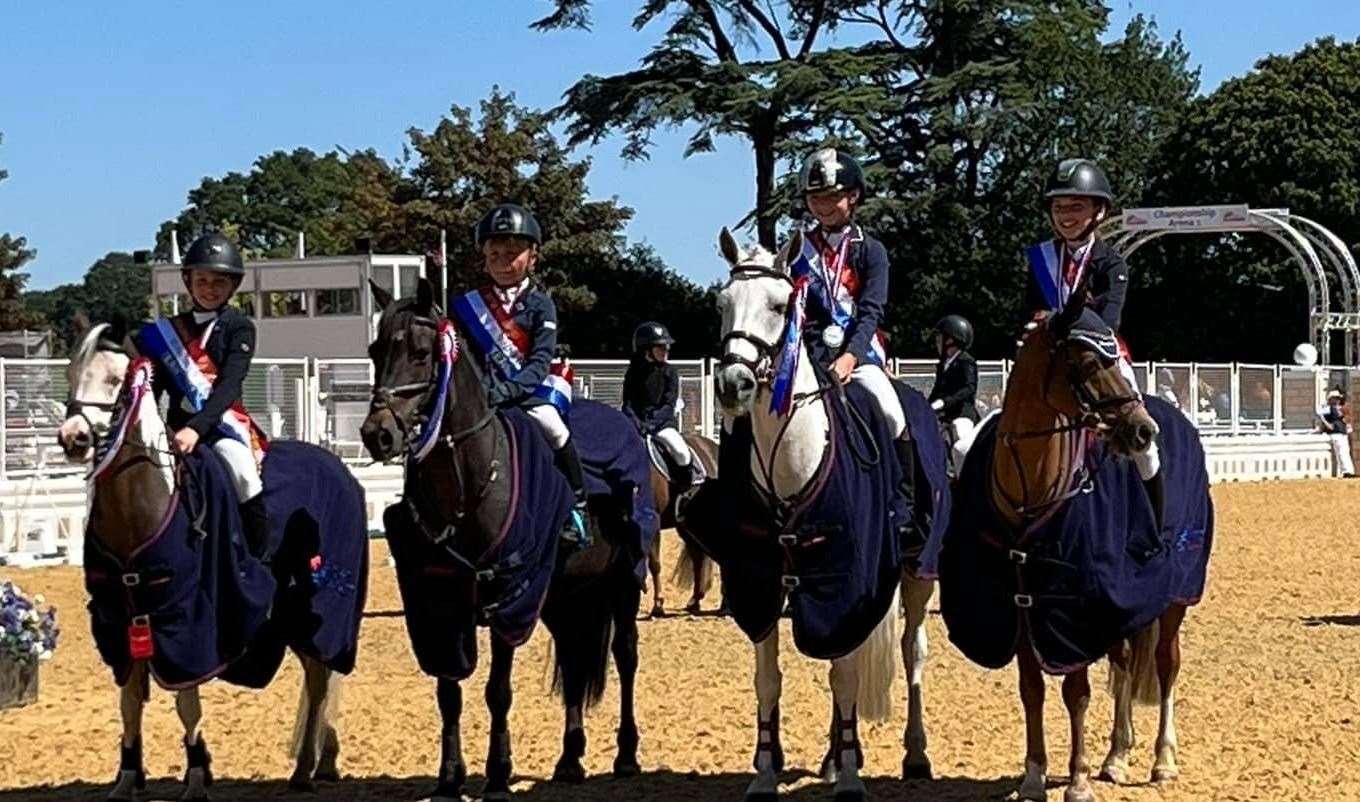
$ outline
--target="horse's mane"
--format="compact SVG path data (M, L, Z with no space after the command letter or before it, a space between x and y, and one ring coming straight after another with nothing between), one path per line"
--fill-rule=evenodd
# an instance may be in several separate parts
M740 257L736 263L741 266L750 267L773 268L777 259L777 254L757 242L755 242L739 247Z

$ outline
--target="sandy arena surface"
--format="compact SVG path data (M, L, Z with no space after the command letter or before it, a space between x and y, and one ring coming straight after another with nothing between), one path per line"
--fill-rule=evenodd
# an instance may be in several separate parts
M1178 710L1181 780L1165 787L1097 785L1101 801L1360 800L1360 531L1360 483L1300 482L1216 487L1217 539L1207 597L1186 621ZM589 782L565 788L547 782L558 753L563 714L547 690L547 636L541 628L517 660L512 728L518 793L529 800L739 800L747 782L755 732L751 648L730 620L679 616L642 624L638 709L644 776L621 782L609 777L618 704L615 683L587 721ZM292 767L286 755L302 674L291 659L270 689L256 694L215 683L204 688L205 730L218 776L214 799L415 800L430 790L438 756L438 722L431 681L419 673L410 651L384 546L374 543L375 564L358 668L346 682L341 735L343 782L323 784L317 795L289 795L284 783ZM29 592L41 592L60 607L65 634L54 660L42 668L40 702L25 709L0 712L0 800L102 800L116 768L119 721L115 689L91 642L79 568L6 572ZM862 727L871 792L875 800L991 800L1011 796L1022 768L1023 732L1014 668L990 673L967 663L948 643L938 614L929 621L931 657L926 676L926 720L936 781L899 782L905 702L893 722ZM823 754L829 705L826 666L786 652L784 659L784 737L791 770L784 788L790 800L831 799L830 790L807 775ZM156 689L148 706L145 736L151 799L176 799L184 761L172 696ZM472 792L479 791L488 724L481 694L486 665L470 680L463 721ZM1060 782L1065 773L1068 733L1056 682L1050 682L1047 708L1050 763ZM1087 739L1095 767L1105 752L1112 711L1098 667ZM1141 781L1149 775L1156 710L1140 708L1132 776ZM678 611L686 597L672 587L667 606ZM667 534L668 560L676 553L676 539ZM905 693L900 667L895 695ZM1049 799L1062 798L1055 781Z

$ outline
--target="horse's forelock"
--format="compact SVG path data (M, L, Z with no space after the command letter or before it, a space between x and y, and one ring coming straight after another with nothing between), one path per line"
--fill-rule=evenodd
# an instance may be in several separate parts
M81 374L98 349L102 334L109 329L111 324L107 323L101 323L94 326L85 334L69 364L69 382L73 390Z
M777 254L769 250L759 243L753 243L741 249L741 257L736 266L737 269L755 267L767 269L773 268L777 259Z

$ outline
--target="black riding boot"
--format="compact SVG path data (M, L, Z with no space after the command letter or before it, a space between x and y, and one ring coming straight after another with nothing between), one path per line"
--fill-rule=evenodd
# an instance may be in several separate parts
M672 469L671 474L673 482L682 492L689 489L694 484L694 467L692 462L685 465L679 465L672 462Z
M240 514L248 550L256 559L265 560L269 541L269 526L262 492L240 505Z
M1143 482L1144 487L1150 500L1156 522L1160 531L1164 524L1164 485L1163 476L1160 469L1153 477Z
M556 465L566 478L573 492L575 500L569 522L564 533L576 540L584 547L588 545L590 540L587 522L587 511L586 494L583 470L578 452L573 441L569 438L567 442L554 453Z
M904 497L911 512L911 519L903 525L903 545L906 557L914 560L918 557L926 542L925 531L915 493L917 477L916 454L914 441L909 439L899 439L894 442L896 454L900 464L902 477L899 488Z

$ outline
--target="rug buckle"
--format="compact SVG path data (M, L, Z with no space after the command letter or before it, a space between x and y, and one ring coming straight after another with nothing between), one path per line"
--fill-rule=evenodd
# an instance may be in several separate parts
M1027 563L1028 556L1026 552L1016 549L1011 549L1009 552L1009 556L1012 561L1019 565L1023 565Z
M1018 608L1027 609L1034 607L1034 600L1032 596L1028 594L1016 594L1014 597L1014 602Z
M139 573L126 573L121 576L122 584L126 587L135 587L141 584L141 578Z
M789 575L783 575L780 580L783 588L787 591L791 591L795 590L800 586L801 582L800 577Z

